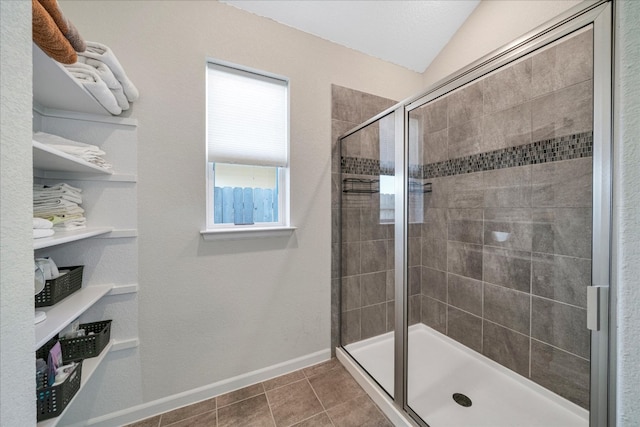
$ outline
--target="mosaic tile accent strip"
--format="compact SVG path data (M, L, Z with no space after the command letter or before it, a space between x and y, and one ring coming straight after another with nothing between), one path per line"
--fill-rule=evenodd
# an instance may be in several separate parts
M422 178L426 179L499 169L552 162L587 157L591 157L593 153L593 132L588 132L544 140L532 143L463 157L435 163L427 164L422 166Z
M410 165L409 172L410 177L420 179L426 179L499 169L588 157L593 156L593 132L586 132L546 140L538 141L528 144L502 149L424 165ZM342 173L374 176L379 175L394 175L394 163L381 163L376 159L341 157L341 164Z

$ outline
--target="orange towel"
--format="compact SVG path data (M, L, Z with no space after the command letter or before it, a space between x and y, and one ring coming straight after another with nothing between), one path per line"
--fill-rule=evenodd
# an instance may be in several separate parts
M67 23L67 19L63 15L61 11L58 6L57 0L38 0L39 2L48 13L51 17L64 36L69 30Z
M72 46L62 33L51 16L49 14L37 0L32 0L32 33L33 41L48 55L57 61L66 64L74 64L77 60L77 55Z
M84 52L86 49L86 44L84 40L80 35L77 29L69 19L65 17L56 0L38 0L39 2L50 15L62 33L70 43L76 52Z

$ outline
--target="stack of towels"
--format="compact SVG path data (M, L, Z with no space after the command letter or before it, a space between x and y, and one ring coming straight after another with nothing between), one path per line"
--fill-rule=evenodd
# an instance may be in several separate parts
M101 157L107 154L97 146L67 139L59 136L43 132L36 132L32 135L34 140L63 152L74 156L105 169L112 169L112 165L108 163Z
M65 183L61 183L53 186L34 184L33 189L33 216L36 218L46 219L52 223L52 229L63 231L78 229L86 227L86 219L84 216L84 209L79 206L82 202L81 189L73 187Z
M80 82L108 112L114 115L118 115L129 109L129 103L138 99L139 94L137 89L129 79L117 58L111 49L103 44L88 41L86 51L78 53L78 61L71 65L64 65L70 74Z
M46 219L41 218L37 218L33 217L33 239L40 238L49 237L54 235L53 224L52 222Z
M139 94L137 89L129 79L120 63L110 48L103 44L85 41L80 35L75 27L63 14L56 0L32 0L32 32L33 40L48 56L65 65L70 74L81 83L94 98L108 111L115 116L129 109L129 103L138 99Z

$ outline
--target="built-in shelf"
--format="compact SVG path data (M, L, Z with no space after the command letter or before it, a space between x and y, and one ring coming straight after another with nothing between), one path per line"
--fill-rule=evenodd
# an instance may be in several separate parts
M98 239L102 239L123 238L132 238L137 237L138 233L137 234L137 229L113 229L111 232L97 236L95 237Z
M38 169L33 169L33 174L34 178L48 179L65 180L99 181L105 181L129 183L137 183L137 175L133 174L114 173L110 174L94 174L58 171L53 171Z
M49 237L34 239L34 250L36 250L49 247L81 240L112 232L114 227L93 227L91 228L87 228L69 231L56 231L54 235Z
M102 362L106 356L112 349L115 343L113 339L109 343L98 356L92 358L84 359L83 362L80 387L78 391L59 416L52 418L37 423L37 427L53 427L58 424L73 401L78 395Z
M41 307L36 309L47 313L47 318L42 323L36 324L35 329L36 336L35 351L52 338L104 296L114 287L111 283L106 285L88 286L83 288L56 304L50 307Z
M33 44L33 94L34 102L47 109L74 111L106 116L112 116L75 78L68 73L64 66L47 56L37 45Z
M86 161L82 159L59 150L41 142L32 140L33 150L33 168L49 171L61 171L88 174L102 174L111 175L112 171Z
M120 285L116 285L112 288L108 294L108 296L136 293L138 292L138 284L134 283L135 284Z

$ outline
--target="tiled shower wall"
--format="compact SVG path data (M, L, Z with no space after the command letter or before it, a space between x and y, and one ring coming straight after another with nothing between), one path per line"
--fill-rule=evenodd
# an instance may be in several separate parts
M588 30L538 52L411 112L410 139L417 145L410 150L411 179L431 185L432 191L415 197L423 197L423 210L414 214L409 227L409 323L422 322L528 378L588 409L589 387L589 333L586 327L586 288L591 281L592 87L592 32ZM339 257L338 200L342 196L342 312L342 345L377 335L393 329L393 227L379 222L379 194L361 195L342 194L339 174L341 158L334 145L333 182L333 299L337 302ZM341 87L333 87L333 139L393 103ZM380 178L380 152L374 151L380 137L380 126L374 125L347 140L343 150L343 179L356 172L358 158L370 167L357 171L359 178ZM338 344L338 305L334 302L334 344ZM364 105L371 113L361 114Z
M352 128L394 105L394 101L332 84L332 281L332 349L340 344L340 316L342 315L342 343L346 344L383 333L391 329L386 319L393 319L393 283L387 284L388 278L392 280L394 275L388 271L393 267L393 224L380 224L379 214L380 210L379 194L343 194L341 176L341 156L338 138ZM380 133L377 124L354 136L350 142L343 144L343 149L352 159L380 159L379 143ZM340 314L340 266L342 261L343 290L342 295L342 310L344 314ZM378 179L380 177L357 174L358 178ZM342 230L340 228L340 214L341 198L342 202ZM339 240L342 231L342 245Z
M567 40L539 52L412 112L419 124L420 134L415 138L423 148L422 179L432 184L432 192L425 194L422 236L421 308L422 322L587 409L589 404L589 378L590 336L586 326L586 289L591 279L592 193L592 31L585 31Z

